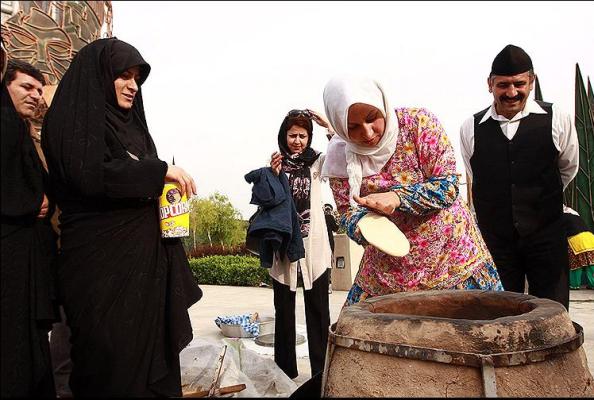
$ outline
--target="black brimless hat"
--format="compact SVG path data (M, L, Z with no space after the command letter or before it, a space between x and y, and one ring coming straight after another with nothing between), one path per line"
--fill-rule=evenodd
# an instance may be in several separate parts
M493 61L491 71L491 75L511 76L523 73L533 69L532 61L530 57L522 48L509 44L497 55Z

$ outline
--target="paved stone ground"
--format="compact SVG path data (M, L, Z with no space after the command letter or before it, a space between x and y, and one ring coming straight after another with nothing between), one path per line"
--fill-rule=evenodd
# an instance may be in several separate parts
M274 316L273 293L272 288L240 287L201 285L204 294L203 298L189 310L195 336L208 340L217 341L224 338L214 321L217 316L232 315L257 312L263 316ZM570 318L584 328L585 336L584 348L586 353L590 370L594 374L594 290L571 290L570 295ZM307 343L297 347L299 376L293 380L298 386L310 378L311 374L307 352ZM330 305L331 323L335 323L348 292L342 291L334 291L330 296ZM297 290L296 307L297 332L305 334L305 319L303 293L301 288ZM264 356L273 358L273 349L256 345L252 339L242 339L248 348L256 351Z
M570 306L569 313L572 320L583 327L585 340L583 346L587 355L589 370L594 376L594 290L572 290L570 293Z

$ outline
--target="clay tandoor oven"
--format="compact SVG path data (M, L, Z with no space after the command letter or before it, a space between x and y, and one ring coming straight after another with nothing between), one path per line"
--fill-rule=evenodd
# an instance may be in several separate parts
M337 322L331 328L322 387L324 397L492 397L496 396L541 397L594 397L594 385L582 346L583 340L582 326L572 322L565 308L557 302L517 293L473 290L449 290L402 293L376 297L343 309Z

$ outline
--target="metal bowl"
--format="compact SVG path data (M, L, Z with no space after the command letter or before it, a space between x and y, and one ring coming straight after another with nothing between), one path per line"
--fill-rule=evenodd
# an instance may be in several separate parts
M220 327L222 334L227 337L235 338L250 337L254 337L249 333L247 332L238 324L233 325L229 324L221 324Z
M267 334L258 336L255 340L255 343L258 345L268 347L274 347L274 341L275 337L274 333L270 333L272 334ZM300 334L296 334L296 346L297 346L306 342L306 340L305 336Z
M241 338L254 337L251 333L247 332L238 324L221 324L220 327L222 334L227 337L236 338ZM274 324L275 320L274 317L260 317L255 321L260 324L259 331L261 335L267 334L274 333Z
M273 317L262 317L259 322L259 335L262 335L274 333L275 329L275 318Z

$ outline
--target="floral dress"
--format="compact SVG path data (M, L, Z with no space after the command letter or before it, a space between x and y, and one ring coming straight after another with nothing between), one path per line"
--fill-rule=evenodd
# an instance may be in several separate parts
M454 150L446 134L435 115L423 108L400 108L396 110L399 127L396 151L379 173L362 179L361 195L393 190L400 196L401 204L389 218L397 225L410 242L410 253L403 257L390 256L371 246L366 246L359 271L346 303L350 305L367 297L404 291L438 289L478 289L503 290L499 277L490 254L471 213L459 195ZM367 245L357 226L357 222L369 212L365 207L349 208L349 186L347 178L330 178L330 184L341 218L349 237L359 244Z

